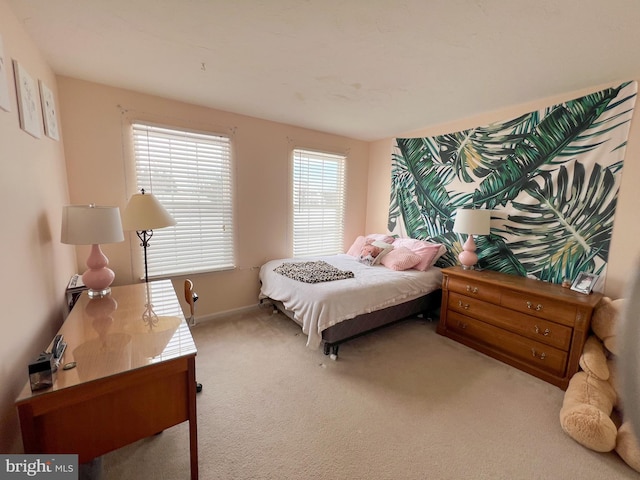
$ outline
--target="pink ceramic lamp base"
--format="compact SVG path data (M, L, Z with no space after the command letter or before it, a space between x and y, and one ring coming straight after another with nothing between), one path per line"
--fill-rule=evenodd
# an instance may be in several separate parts
M90 298L102 297L110 293L110 286L115 278L115 274L111 269L107 268L108 260L101 250L99 244L92 244L91 251L86 263L88 270L83 273L82 278L84 283L88 288L88 294Z
M458 257L464 269L468 269L473 270L475 265L478 261L478 257L476 253L476 245L473 239L473 235L468 235L467 239L463 246L463 250Z

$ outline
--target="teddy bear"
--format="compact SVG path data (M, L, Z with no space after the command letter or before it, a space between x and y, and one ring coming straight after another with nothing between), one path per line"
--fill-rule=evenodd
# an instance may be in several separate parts
M594 311L591 327L592 332L585 343L579 363L581 370L572 377L567 388L560 413L561 428L572 438L584 446L598 452L608 452L614 450L633 469L640 472L640 446L629 421L624 419L622 401L617 376L616 357L619 353L616 337L618 318L624 304L624 299L613 300L604 296Z

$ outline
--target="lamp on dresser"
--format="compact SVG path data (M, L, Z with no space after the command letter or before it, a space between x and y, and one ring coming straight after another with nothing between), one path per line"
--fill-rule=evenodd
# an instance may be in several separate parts
M478 259L476 252L477 247L472 235L488 235L490 232L490 219L491 211L484 209L457 209L453 230L454 232L468 235L462 251L459 255L460 262L464 269L474 269Z
M115 277L114 272L107 267L109 262L100 248L100 244L125 241L118 207L106 206L98 206L94 204L88 205L72 205L64 206L62 217L61 242L65 244L78 245L91 245L91 251L86 263L88 268L82 275L83 282L88 289L88 294L90 298L102 297L110 293L110 287Z
M129 231L135 231L141 242L144 252L144 260L145 282L148 282L147 249L154 229L163 228L176 225L176 221L157 199L152 193L146 193L144 189L141 189L141 193L132 195L122 215L122 225L124 230Z

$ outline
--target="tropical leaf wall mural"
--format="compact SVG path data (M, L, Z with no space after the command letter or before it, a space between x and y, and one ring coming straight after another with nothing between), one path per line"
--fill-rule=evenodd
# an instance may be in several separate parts
M388 227L390 232L399 236L433 240L445 244L448 250L438 263L441 267L455 265L464 239L452 231L456 209L461 208L484 208L492 210L491 235L476 238L480 267L557 283L561 283L564 278L573 279L582 271L605 275L626 144L637 91L637 82L627 82L622 85L526 114L510 120L444 135L422 138L397 138L392 159L392 183Z

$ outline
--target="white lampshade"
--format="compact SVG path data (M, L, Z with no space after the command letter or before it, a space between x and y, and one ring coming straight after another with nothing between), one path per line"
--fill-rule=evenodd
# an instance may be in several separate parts
M491 211L484 209L457 209L453 230L454 232L472 235L488 235L490 232L490 219Z
M115 277L114 272L107 267L109 262L107 257L101 251L100 244L125 241L121 221L119 207L92 205L71 205L63 207L61 234L61 243L76 245L92 245L90 254L86 262L88 268L82 276L83 282L88 288L88 295L92 298L107 296L110 291L110 286Z
M97 206L92 204L90 205L72 205L64 206L62 217L61 242L65 244L78 245L90 245L97 244L112 243L124 241L124 236L121 221L119 208L110 206Z
M145 231L172 226L177 223L169 213L160 203L153 194L147 193L133 194L122 215L122 226L125 231Z

